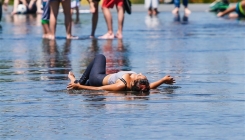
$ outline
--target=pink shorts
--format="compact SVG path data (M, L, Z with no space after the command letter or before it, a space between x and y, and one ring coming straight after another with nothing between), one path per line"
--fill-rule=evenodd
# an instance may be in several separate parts
M114 6L114 5L119 6L123 6L123 0L103 0L103 2L102 7L111 8L115 7Z

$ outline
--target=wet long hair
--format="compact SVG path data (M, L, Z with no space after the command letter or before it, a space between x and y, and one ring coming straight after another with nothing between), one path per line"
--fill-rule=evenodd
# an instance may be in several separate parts
M134 80L133 85L131 85L131 91L142 92L149 92L150 89L149 82L147 79L136 79L138 80Z

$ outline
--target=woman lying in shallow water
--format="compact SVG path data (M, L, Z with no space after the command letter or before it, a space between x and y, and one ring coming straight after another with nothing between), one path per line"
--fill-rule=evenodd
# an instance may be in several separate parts
M106 59L104 55L100 54L99 53L89 65L80 79L81 80L76 80L74 74L71 72L69 72L68 77L70 80L70 84L66 87L69 89L79 89L96 90L117 91L132 91L143 92L147 92L151 89L155 89L156 88L162 84L171 84L175 83L175 81L172 77L167 75L159 80L152 83L149 83L146 77L140 73L138 74L132 71L121 71L117 73L111 74L106 75Z

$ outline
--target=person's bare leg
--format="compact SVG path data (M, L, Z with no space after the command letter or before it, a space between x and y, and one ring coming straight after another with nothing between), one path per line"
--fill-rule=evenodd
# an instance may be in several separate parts
M20 0L24 6L25 5L28 9L28 4L26 0Z
M123 29L124 17L124 10L122 6L117 6L118 18L118 30L116 36L118 39L122 39L123 37L122 33Z
M79 7L77 5L75 9L76 11L76 24L79 20L79 13L80 15L79 11Z
M57 18L59 7L59 1L50 1L50 20L49 24L50 30L50 35L49 39L50 39L54 40L55 38L56 28L57 22Z
M41 4L42 6L42 0L37 0L36 3L37 9L36 13L38 14L42 14L43 12Z
M109 8L104 7L102 8L104 16L104 17L106 21L107 25L107 29L108 29L107 33L102 36L98 37L101 39L113 39L114 37L114 35L112 25L112 18Z
M177 7L176 6L172 12L173 14L177 14L179 12L179 8Z
M185 6L184 13L187 15L191 14L191 11L186 7Z
M69 0L64 0L63 2L62 0L62 5L64 12L65 20L66 36L67 39L78 39L78 37L74 36L72 36L71 31L72 23L71 12L70 14L71 8L71 1Z
M90 11L92 14L95 13L96 7L95 8L95 3L99 3L97 1L89 0L91 1L87 1L89 2L90 10Z
M91 33L90 38L94 38L95 32L97 26L98 20L98 2L96 1L94 2L93 2L95 10L95 11L92 15L92 29Z
M233 19L238 18L238 14L234 13L230 13L228 16L228 17Z
M19 4L19 0L14 0L13 9L12 13L11 14L13 15L17 13L17 8Z
M50 34L49 28L49 24L42 24L43 32L43 38L49 38L49 32Z
M70 71L68 74L68 78L70 79L70 83L74 83L75 81L76 80L74 75L73 72Z

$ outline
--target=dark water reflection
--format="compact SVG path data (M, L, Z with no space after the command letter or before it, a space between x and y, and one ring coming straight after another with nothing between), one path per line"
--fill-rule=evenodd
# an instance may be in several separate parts
M65 40L64 16L59 14L57 29L57 37L56 41L41 39L42 31L40 21L40 15L20 15L12 16L5 14L1 23L0 36L0 109L1 114L0 125L0 139L138 139L235 139L239 140L245 138L245 89L244 85L245 67L245 29L245 22L241 20L231 20L223 18L217 18L211 13L199 12L193 13L188 17L181 14L176 17L168 13L162 13L155 17L147 17L144 12L136 12L132 15L125 15L124 40L105 40L89 39L91 14L81 14L78 21L73 23L73 34L79 36L80 40ZM116 72L122 70L131 70L144 73L151 81L157 80L167 74L173 75L177 82L174 86L163 85L147 94L143 94L128 92L112 92L80 90L65 90L68 83L67 73L72 70L77 77L81 76L89 63L98 52L104 54L107 59L107 73ZM101 12L96 36L106 33L106 26ZM112 17L116 19L115 12Z

